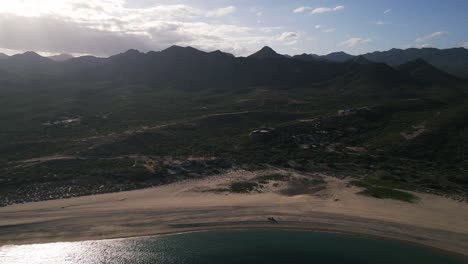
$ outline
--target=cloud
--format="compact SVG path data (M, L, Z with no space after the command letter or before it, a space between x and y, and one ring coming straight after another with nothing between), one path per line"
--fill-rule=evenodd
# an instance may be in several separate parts
M432 45L427 43L419 45L417 45L411 44L403 46L404 49L415 48L419 49L424 48L428 48L432 47Z
M298 39L299 35L297 32L283 32L278 38L278 40L283 41L289 42L294 41L296 41Z
M262 46L269 45L286 45L292 41L286 42L278 39L282 28L278 27L269 27L247 26L225 23L222 17L237 11L236 7L231 6L214 9L202 9L180 4L174 5L155 4L142 8L128 8L125 0L23 0L21 1L7 1L0 5L0 49L7 49L19 52L30 50L53 53L89 54L101 56L108 56L130 49L137 49L143 51L160 50L172 45L191 46L204 50L210 50L221 49L239 55L246 55Z
M312 8L310 7L304 6L300 6L302 7L299 7L293 10L293 13L302 13L308 10L312 10Z
M393 11L390 9L388 9L384 11L384 12L382 13L386 15L391 13Z
M325 33L330 33L336 31L336 28L329 27L322 25L315 25L315 29L320 30Z
M62 53L74 53L103 55L114 54L132 48L143 50L148 50L152 47L151 40L148 36L135 34L123 34L115 32L103 31L95 29L84 27L72 22L68 22L46 17L23 17L12 15L1 15L0 18L0 47L16 50L33 50L45 52ZM168 42L178 42L184 39L183 37L173 33L172 37L168 35L161 37L161 43Z
M333 12L339 11L344 9L345 7L340 5L333 8L326 7L322 7L313 9L311 13L314 14L319 14Z
M354 47L358 45L365 44L371 42L372 40L368 38L364 38L354 37L349 39L345 41L343 41L340 45L340 46L344 46L350 48Z
M378 21L374 24L379 25L385 25L386 23L382 21Z
M234 6L230 6L226 7L217 9L207 12L206 16L209 17L220 17L228 15L233 13L237 11L237 8Z
M418 38L414 41L418 42L421 42L429 40L435 38L440 37L447 34L447 32L439 31L437 32L435 32L431 34L421 37Z
M293 13L302 13L306 11L311 11L311 14L319 14L333 12L339 11L344 9L345 7L341 5L333 8L327 7L311 8L313 7L303 6L299 7L293 10Z
M460 45L465 48L468 48L468 41L467 41L463 43Z

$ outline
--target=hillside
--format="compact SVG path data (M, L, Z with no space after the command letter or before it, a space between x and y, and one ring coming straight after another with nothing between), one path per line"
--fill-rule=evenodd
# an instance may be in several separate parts
M468 169L467 163L468 135L464 120L468 117L467 83L419 59L397 67L359 57L341 62L288 58L269 48L265 48L251 56L242 59L220 51L205 52L188 47L174 46L163 51L143 53L134 49L108 58L80 57L58 62L30 52L0 60L0 204L67 197L148 187L188 178L198 178L218 173L235 166L253 170L267 166L286 168L307 172L325 172L342 177L354 177L361 185L424 191L455 197L467 197Z
M404 64L410 61L422 59L442 70L457 76L465 78L468 78L468 50L464 48L441 49L431 48L423 48L421 49L411 48L406 50L398 49L392 49L388 51L368 53L363 55L363 56L372 61L386 63L393 66Z
M438 69L432 65L421 59L419 59L412 61L408 62L397 67L399 70L407 73L414 79L419 81L428 83L432 84L441 83L449 83L455 80L456 78L449 74Z
M408 49L393 49L386 51L378 51L359 55L371 61L376 62L385 63L391 66L395 67L417 60L423 60L440 69L455 76L467 79L468 77L468 50L464 48L441 49L429 48L415 49L417 48L412 48ZM304 54L293 56L296 59L306 61L320 61L341 62L345 62L357 57L343 52L336 52L325 55Z

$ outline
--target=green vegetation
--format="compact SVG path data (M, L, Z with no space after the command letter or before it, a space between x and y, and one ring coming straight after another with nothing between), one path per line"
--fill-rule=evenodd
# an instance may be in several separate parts
M390 199L399 200L407 202L414 202L418 200L418 198L414 195L407 192L402 191L383 187L376 187L370 186L372 187L368 187L364 190L358 193L359 194L376 198L383 199Z
M394 183L384 181L376 180L371 180L368 178L358 181L353 181L352 184L366 189L358 193L359 194L376 198L383 199L391 199L403 201L413 203L411 202L415 202L420 199L413 194L403 191L392 188L398 188L399 185L395 185Z
M259 184L255 182L245 181L241 181L243 182L235 182L231 184L230 185L230 192L237 193L249 193L254 191L258 191L262 186Z

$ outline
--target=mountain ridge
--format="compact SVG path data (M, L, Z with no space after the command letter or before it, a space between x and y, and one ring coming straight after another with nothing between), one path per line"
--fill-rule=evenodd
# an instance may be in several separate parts
M28 52L11 56L0 61L0 69L26 74L66 75L66 78L89 80L125 80L134 82L167 83L176 81L178 86L188 82L197 83L201 86L209 84L220 83L235 85L240 84L253 84L257 85L292 82L298 85L329 80L342 75L351 70L360 67L365 69L360 73L370 75L361 79L377 81L376 77L387 80L392 83L392 74L395 80L403 80L397 71L402 71L407 68L375 60L365 55L353 56L343 52L333 53L323 56L304 54L289 58L276 52L271 48L267 46L247 57L236 57L231 54L220 51L206 52L190 47L172 46L162 51L150 51L145 53L134 49L105 58L99 58L91 56L84 56L67 59L63 61L56 61L33 52ZM438 81L457 79L432 64L430 72L438 76ZM424 80L423 72L419 71L418 76L414 75L415 79ZM396 71L391 70L378 63L384 63L393 67ZM426 78L425 82L429 82L430 78ZM386 76L381 71L391 75ZM404 52L395 49L392 51Z

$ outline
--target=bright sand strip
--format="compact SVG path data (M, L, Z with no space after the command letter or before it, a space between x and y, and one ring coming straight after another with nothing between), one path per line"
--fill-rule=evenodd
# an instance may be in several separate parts
M346 186L347 181L326 176L326 189L310 195L286 196L272 190L261 193L247 194L217 193L202 191L207 189L225 187L229 182L255 177L255 174L244 171L234 171L223 175L197 180L188 181L142 190L16 205L0 208L0 245L68 241L88 240L162 234L198 230L237 228L286 228L335 231L372 235L404 240L463 254L468 256L468 204L428 194L416 194L421 200L413 204L392 200L381 200L357 195L359 188ZM270 223L267 218L272 216L279 221L278 225Z

